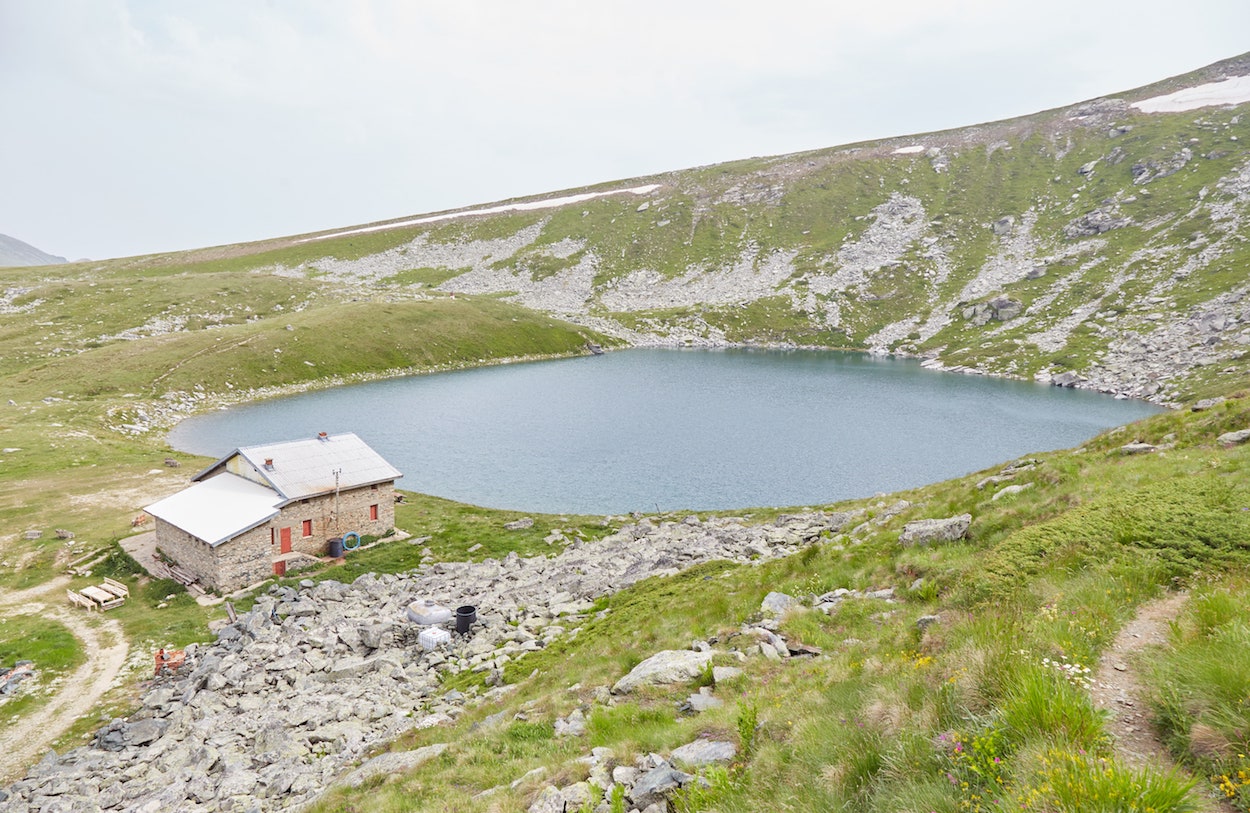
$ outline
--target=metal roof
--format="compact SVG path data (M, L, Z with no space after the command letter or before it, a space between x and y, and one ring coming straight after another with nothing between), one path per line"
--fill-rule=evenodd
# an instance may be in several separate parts
M334 492L336 488L341 490L390 481L400 478L402 474L352 432L306 439L239 448L193 478L199 480L226 466L236 455L242 458L260 478L271 485L286 502Z
M226 472L197 483L186 489L146 507L146 512L177 527L215 547L279 515L279 506L285 501L274 490L239 476Z

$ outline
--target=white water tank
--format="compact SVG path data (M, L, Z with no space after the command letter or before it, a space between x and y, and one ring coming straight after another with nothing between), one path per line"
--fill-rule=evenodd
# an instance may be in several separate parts
M411 622L425 626L430 626L443 624L451 620L453 614L451 609L429 599L420 599L411 603L407 606L406 615Z

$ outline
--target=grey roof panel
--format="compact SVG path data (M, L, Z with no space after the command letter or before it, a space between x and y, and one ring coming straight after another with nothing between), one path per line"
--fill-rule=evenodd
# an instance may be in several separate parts
M335 488L345 489L400 479L402 474L352 432L315 438L239 448L236 452L245 460L288 501L334 492ZM273 460L272 466L266 466L266 460Z

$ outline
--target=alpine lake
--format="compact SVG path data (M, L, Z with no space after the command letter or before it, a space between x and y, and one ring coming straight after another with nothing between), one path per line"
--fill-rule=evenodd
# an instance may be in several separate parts
M1041 384L927 370L918 361L830 351L733 349L699 350L636 349L560 360L509 364L357 384L237 406L189 418L171 430L169 444L182 451L220 458L237 447L353 431L405 474L399 487L481 506L558 514L621 514L633 511L717 510L773 506L808 506L915 487L976 471L1032 453L1076 446L1104 430L1164 411L1148 403Z

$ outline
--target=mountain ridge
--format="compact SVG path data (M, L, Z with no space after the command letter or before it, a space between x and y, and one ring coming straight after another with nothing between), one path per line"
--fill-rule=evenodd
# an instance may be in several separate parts
M4 234L0 234L0 267L17 267L62 264L68 262L66 258L49 254L25 242Z

